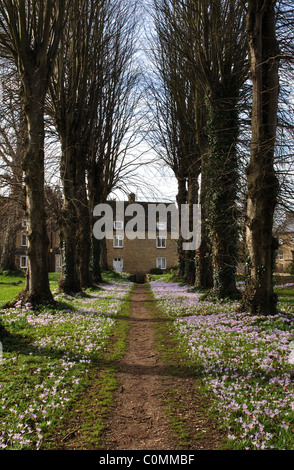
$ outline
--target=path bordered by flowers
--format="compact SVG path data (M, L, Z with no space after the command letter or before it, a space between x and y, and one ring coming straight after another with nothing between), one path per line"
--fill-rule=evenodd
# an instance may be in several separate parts
M160 308L174 318L181 341L187 351L196 374L201 374L204 385L212 394L212 410L218 418L221 428L226 430L230 444L233 449L294 449L294 366L288 363L291 351L291 341L294 337L294 313L290 306L280 306L280 314L267 317L253 316L246 313L237 313L238 303L216 303L199 300L199 295L176 283L151 281L151 288Z
M55 296L56 300L68 302L74 308L63 310L46 310L36 313L31 310L30 305L26 305L7 310L0 310L0 319L7 332L3 341L3 360L0 366L0 449L39 449L45 433L51 430L56 422L62 419L67 406L75 397L87 379L87 372L92 362L103 350L107 339L115 324L116 317L131 286L130 282L112 282L102 286L102 290L85 297Z

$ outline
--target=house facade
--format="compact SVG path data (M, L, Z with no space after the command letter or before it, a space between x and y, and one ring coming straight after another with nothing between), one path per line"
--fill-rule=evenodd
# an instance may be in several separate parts
M107 240L106 246L107 248L107 261L109 267L118 272L124 272L132 274L141 279L147 274L156 268L164 272L174 268L177 264L177 248L176 241L167 236L158 235L155 239L140 239L130 240L117 232L113 240Z
M27 222L25 218L23 218L16 232L15 249L15 265L17 269L27 270L28 262L27 249L28 245ZM53 222L49 220L48 223L49 250L48 255L48 262L49 272L60 272L62 264L59 246L59 231L57 226ZM5 240L5 233L1 232L0 237L0 254L4 246Z
M154 269L165 272L177 266L178 260L177 240L172 237L171 222L171 216L167 209L166 221L159 220L157 216L156 226L156 230L150 234L148 230L148 210L151 204L158 207L159 203L141 202L137 203L144 212L145 216L145 221L144 228L137 227L135 236L130 239L126 234L126 227L132 216L126 216L127 208L136 203L134 194L130 194L128 201L124 201L124 206L123 217L117 215L116 210L116 203L113 201L109 203L113 211L114 220L113 223L113 236L106 239L107 262L109 267L118 272L125 272L134 275L137 280L141 280ZM170 207L170 204L163 204L166 208Z
M177 266L178 260L177 239L172 238L171 222L171 216L167 209L167 216L165 221L156 220L156 229L151 238L148 229L148 207L151 205L158 207L159 203L137 202L143 210L146 217L145 220L144 230L140 227L136 231L136 235L132 240L127 236L125 230L126 226L132 217L124 214L121 220L116 212L116 201L108 201L107 203L113 212L114 217L112 234L111 238L106 239L104 246L106 249L106 258L108 267L118 272L124 272L133 275L138 281L144 280L146 275L156 268L162 272L166 272ZM49 272L61 272L62 268L62 260L60 252L60 248L59 229L53 221L48 220L47 224L49 241L48 264L49 268ZM16 268L25 270L28 265L27 246L28 248L27 224L25 218L18 225L15 247L15 258ZM132 193L127 201L122 202L125 210L131 205L136 203L135 197ZM0 233L0 246L1 252L4 245L5 233ZM168 208L171 204L166 204L163 205Z
M277 251L276 262L276 268L277 272L288 272L290 266L294 261L294 212L287 212L284 223L280 225L277 231L276 235L279 241L279 246Z

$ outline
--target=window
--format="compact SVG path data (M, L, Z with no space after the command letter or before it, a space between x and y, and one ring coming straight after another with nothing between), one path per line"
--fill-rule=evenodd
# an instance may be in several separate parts
M21 237L21 246L27 246L27 236L26 234L22 234Z
M278 251L278 258L279 260L283 260L284 259L283 252L284 251Z
M22 227L25 228L27 227L27 222L25 218L22 222Z
M157 248L166 248L166 237L162 236L158 236L157 239Z
M157 268L165 270L166 268L166 258L164 257L158 257L156 260L156 266Z
M62 257L60 254L58 257L58 263L57 261L58 265L57 263L58 268L62 268Z
M27 256L21 256L20 259L20 267L24 269L27 268Z
M283 237L281 236L279 236L278 239L279 244L282 245L283 243Z
M160 230L166 230L166 222L157 222L157 229Z
M114 224L114 229L121 230L123 229L123 221L115 221Z
M113 240L113 244L114 248L122 248L123 246L123 236L121 235L115 235Z

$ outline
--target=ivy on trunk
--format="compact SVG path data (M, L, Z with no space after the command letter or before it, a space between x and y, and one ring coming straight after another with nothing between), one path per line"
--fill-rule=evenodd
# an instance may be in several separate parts
M209 150L206 161L206 169L208 181L207 188L207 197L209 204L207 216L209 235L212 251L213 277L213 289L216 296L220 298L231 297L237 294L236 281L237 253L238 228L237 221L236 198L238 179L238 163L236 147L239 130L239 124L237 104L239 91L232 87L224 88L218 88L208 104L208 113L207 132L209 143Z
M252 0L248 2L247 25L247 30L250 53L250 64L253 89L252 94L252 116L251 125L252 133L250 161L247 171L248 189L246 223L246 241L248 252L247 275L247 282L244 297L244 305L253 313L268 315L276 313L277 297L273 290L273 275L274 253L277 248L277 244L272 234L273 226L273 216L277 201L279 186L278 181L274 168L274 157L277 121L277 113L279 90L279 65L278 58L279 50L276 38L275 13L275 1L269 0Z

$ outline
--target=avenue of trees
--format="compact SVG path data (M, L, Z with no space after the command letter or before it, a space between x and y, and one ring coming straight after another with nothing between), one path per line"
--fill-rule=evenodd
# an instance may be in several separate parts
M2 261L8 260L20 211L25 211L28 221L29 263L25 296L34 304L52 300L48 278L48 240L45 214L57 207L63 264L60 289L71 294L101 280L101 243L93 237L93 207L104 201L121 182L123 174L128 175L127 151L139 140L143 83L145 119L144 129L148 129L147 139L165 168L171 169L178 183L177 204L202 204L201 245L195 252L178 249L178 276L198 288L210 289L217 298L234 298L239 294L236 283L236 274L242 240L246 262L246 285L242 305L253 313L274 314L277 300L273 290L273 271L278 243L273 236L274 216L280 209L291 208L292 176L293 112L291 102L293 79L293 9L286 0L145 0L140 6L146 7L149 29L146 44L148 66L146 76L141 80L137 47L139 18L136 0L48 0L41 2L34 0L0 0L0 51L3 88L2 92L0 136L1 182L9 188L11 206ZM49 137L58 141L60 150L56 158L62 184L61 193L45 186L46 142Z
M34 304L52 300L48 278L48 241L45 206L45 136L57 136L60 146L59 166L63 201L58 220L60 229L63 266L60 288L65 292L74 293L89 285L100 276L97 252L91 230L92 208L98 202L105 200L119 181L119 174L129 166L126 160L127 148L133 146L136 131L130 127L136 124L135 108L138 97L137 87L139 72L134 59L135 51L136 13L132 2L120 0L79 0L68 2L63 0L33 1L11 1L0 1L0 42L3 73L3 115L2 142L7 143L13 134L15 138L10 148L2 145L2 156L8 169L6 181L10 188L9 200L17 189L23 195L14 199L18 206L24 205L28 224L28 256L29 262L25 296ZM12 128L5 115L10 114L10 104L6 98L13 86L15 95L12 109L19 109L18 120ZM18 226L14 218L14 224L8 220L8 227ZM19 129L23 129L21 142Z
M178 182L178 202L190 203L191 193L194 203L202 203L202 241L200 249L195 253L195 262L191 264L184 254L179 253L179 272L186 282L191 281L201 288L211 288L217 298L233 298L237 295L236 274L242 236L245 241L246 273L246 287L242 304L253 313L271 314L275 312L277 299L273 291L273 272L278 244L273 235L274 214L285 202L285 196L291 197L292 188L291 173L293 134L292 108L289 104L289 91L293 74L293 10L287 3L268 0L250 1L215 0L154 0L152 13L156 30L150 39L150 58L155 70L149 86L150 112L157 125L152 124L150 131L158 146L161 156L173 171ZM191 183L197 189L196 181L191 181L190 171L200 183L200 191L190 191ZM189 273L192 268L194 276Z

